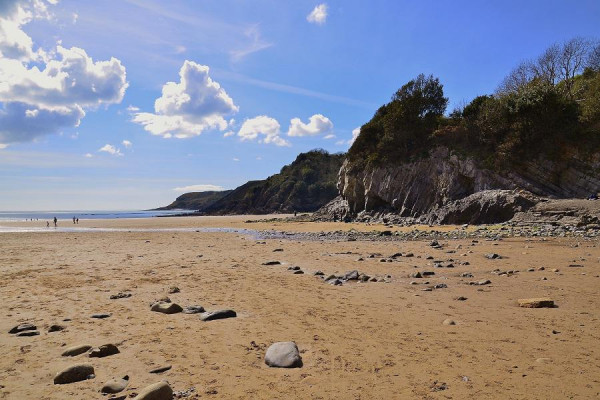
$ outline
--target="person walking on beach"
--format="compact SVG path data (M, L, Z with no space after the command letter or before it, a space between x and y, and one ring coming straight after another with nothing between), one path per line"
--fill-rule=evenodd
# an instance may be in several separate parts
M54 226L57 227L57 219L55 216L53 222L54 222Z
M49 228L50 224L49 225L49 221L45 221L47 222L47 228Z
M79 220L77 217L76 219L76 224L80 223L79 222Z
M76 224L76 218L77 217L73 216L73 224Z

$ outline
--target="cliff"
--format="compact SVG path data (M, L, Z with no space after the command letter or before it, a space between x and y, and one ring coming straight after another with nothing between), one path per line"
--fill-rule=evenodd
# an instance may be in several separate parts
M156 210L173 210L177 209L188 210L194 210L198 211L203 209L212 204L216 201L222 198L231 192L231 190L224 191L214 191L194 192L186 193L176 198L176 200L167 206L158 208Z

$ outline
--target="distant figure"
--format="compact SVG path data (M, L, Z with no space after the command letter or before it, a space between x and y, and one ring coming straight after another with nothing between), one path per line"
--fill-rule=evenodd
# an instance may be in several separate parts
M297 213L294 209L294 217L298 216L297 215Z
M73 216L73 224L76 224L76 218L77 217Z
M49 228L50 224L49 225L49 221L45 221L47 222L47 228Z
M79 223L79 219L77 217L76 219L76 223L78 224Z
M57 219L58 218L54 217L53 222L54 222L54 226L57 227Z

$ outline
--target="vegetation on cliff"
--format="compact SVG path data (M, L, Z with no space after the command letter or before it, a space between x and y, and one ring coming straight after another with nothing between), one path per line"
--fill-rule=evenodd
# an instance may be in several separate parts
M193 192L186 193L176 198L174 202L167 206L159 208L157 210L172 210L176 209L191 210L201 210L209 206L218 200L219 200L231 192L231 190L224 191L215 191Z
M574 153L581 155L597 152L600 148L600 44L577 38L561 44L552 45L538 59L524 62L509 74L493 95L478 96L468 104L445 116L447 101L443 93L443 86L436 77L420 75L403 86L393 96L391 102L378 109L373 118L361 127L361 132L349 151L348 158L353 168L403 163L425 156L432 147L442 145L474 157L486 167L497 170L511 167L523 160L539 157L554 159L566 159Z

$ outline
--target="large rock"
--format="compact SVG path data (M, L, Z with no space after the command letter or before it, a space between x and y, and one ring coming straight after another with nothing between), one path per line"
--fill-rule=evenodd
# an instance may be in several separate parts
M554 300L547 298L529 298L527 299L519 299L517 304L521 307L528 308L555 308Z
M84 353L91 349L92 347L91 345L83 344L79 345L76 345L65 349L61 355L64 357L70 357L79 355Z
M217 311L205 312L200 314L200 319L203 321L207 321L216 320L220 319L233 318L237 316L236 312L232 310L215 310Z
M151 307L151 311L167 314L173 314L178 313L183 311L183 308L179 305L175 303L156 302L158 303L154 303Z
M99 358L106 357L112 355L118 354L120 352L117 347L113 344L107 344L100 346L97 348L92 349L89 354L89 357L95 357Z
M269 367L290 368L302 367L302 360L295 342L278 342L271 345L267 350L265 357L265 362Z
M57 374L54 379L54 384L66 384L81 381L92 378L94 375L94 369L92 365L86 364L78 364L67 368Z
M133 400L172 400L173 396L173 391L167 382L159 382L146 387L140 391L140 393Z
M37 328L34 324L28 323L24 323L18 325L14 327L9 330L9 334L15 334L26 331L33 331L37 330Z
M129 380L129 376L127 375L122 378L118 378L112 379L105 383L105 385L101 388L101 392L104 393L111 394L118 393L124 390L128 386Z

